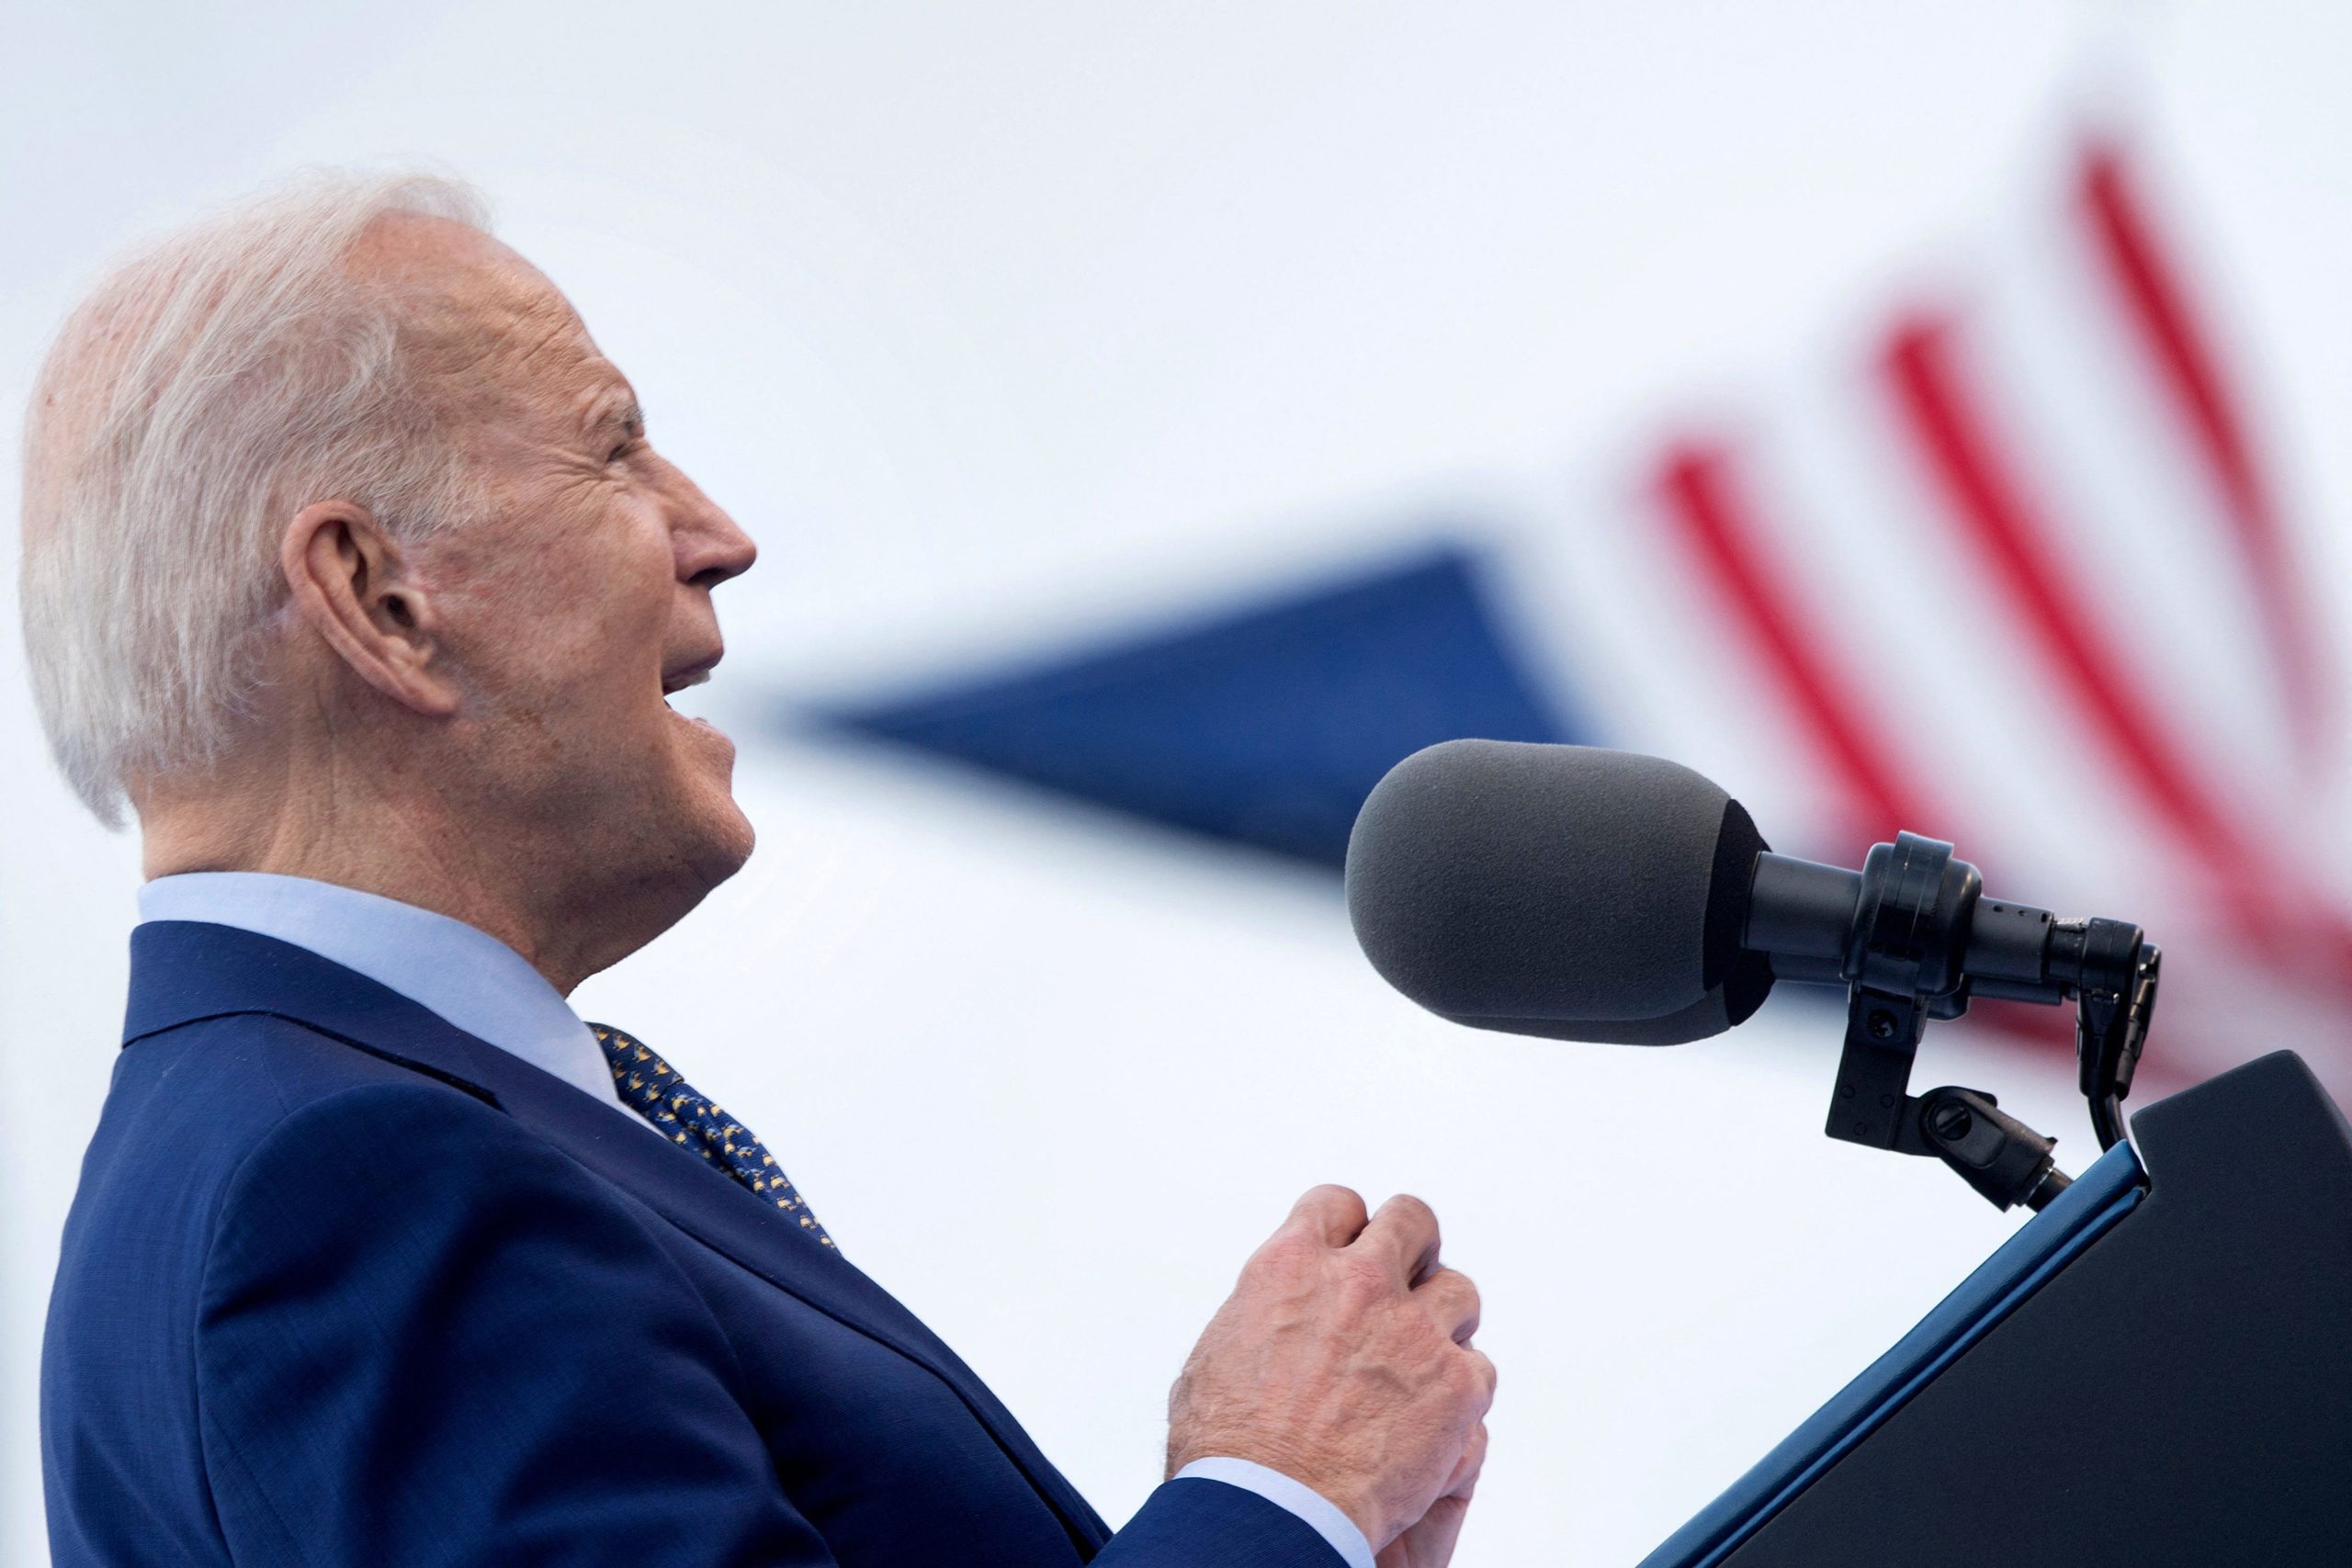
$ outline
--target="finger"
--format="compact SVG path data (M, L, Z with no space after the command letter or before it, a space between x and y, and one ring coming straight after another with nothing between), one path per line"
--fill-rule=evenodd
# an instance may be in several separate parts
M1386 1201L1366 1224L1353 1246L1379 1255L1391 1264L1396 1276L1408 1285L1416 1282L1436 1264L1442 1239L1437 1218L1429 1205L1414 1196L1399 1194Z
M1474 1495L1489 1443L1487 1429L1483 1420L1473 1428L1468 1443L1442 1495L1466 1502Z
M1473 1370L1484 1392L1485 1408L1491 1408L1498 1380L1494 1363L1485 1353L1470 1347L1464 1346L1462 1353L1471 1360Z
M1447 1564L1451 1560L1469 1505L1466 1500L1442 1496L1433 1502L1421 1518L1404 1531L1374 1560L1376 1568L1419 1568L1424 1564Z
M1332 1183L1312 1188L1297 1201L1283 1227L1303 1226L1330 1247L1343 1247L1355 1241L1367 1225L1367 1212L1363 1200L1353 1190Z
M1466 1275L1450 1268L1440 1267L1430 1271L1413 1290L1413 1295L1455 1344L1466 1344L1480 1325L1481 1298L1474 1282Z

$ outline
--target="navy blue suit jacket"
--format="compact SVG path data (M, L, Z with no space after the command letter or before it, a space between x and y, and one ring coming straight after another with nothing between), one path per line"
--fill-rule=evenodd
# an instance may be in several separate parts
M50 1526L57 1568L100 1564L663 1564L791 1568L1340 1568L1340 1555L1296 1517L1247 1491L1204 1479L1165 1483L1115 1538L967 1367L886 1292L708 1164L370 980L292 945L223 926L164 921L138 929L125 1044L67 1226L45 1337L40 1408Z

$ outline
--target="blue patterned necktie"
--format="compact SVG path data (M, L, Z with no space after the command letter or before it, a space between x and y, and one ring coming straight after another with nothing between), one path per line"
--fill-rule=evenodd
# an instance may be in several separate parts
M620 1100L675 1143L695 1152L792 1220L821 1247L839 1255L833 1242L759 1139L680 1077L658 1055L631 1036L608 1025L589 1025L611 1065Z

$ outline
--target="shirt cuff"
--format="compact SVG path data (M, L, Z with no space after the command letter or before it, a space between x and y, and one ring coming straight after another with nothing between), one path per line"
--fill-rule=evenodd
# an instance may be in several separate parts
M1204 1479L1225 1483L1255 1494L1296 1517L1321 1536L1351 1568L1375 1568L1374 1554L1364 1533L1343 1511L1315 1490L1285 1474L1257 1462L1234 1458L1212 1457L1193 1461L1170 1479Z

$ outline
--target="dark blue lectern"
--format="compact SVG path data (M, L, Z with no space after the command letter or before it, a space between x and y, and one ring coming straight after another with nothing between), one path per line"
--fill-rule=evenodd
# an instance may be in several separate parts
M2132 1142L2111 1149L1888 1352L1643 1562L1641 1568L2307 1568L2352 1562L2352 1129L2294 1054L2281 1051L2146 1108L2132 1121Z

